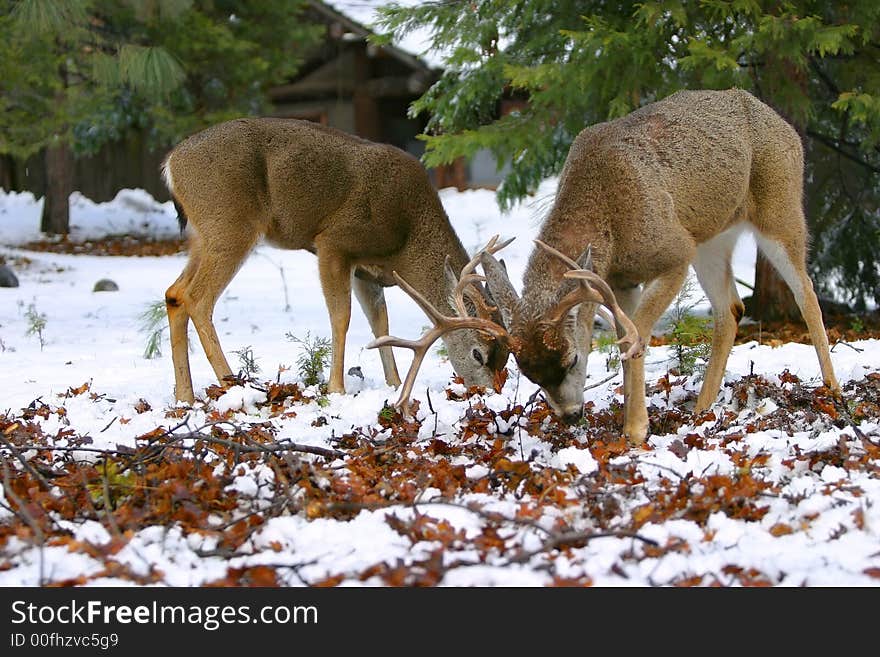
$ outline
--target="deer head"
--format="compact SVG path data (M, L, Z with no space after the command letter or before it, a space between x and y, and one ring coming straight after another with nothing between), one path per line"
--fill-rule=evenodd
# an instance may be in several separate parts
M366 348L377 348L395 346L411 349L414 353L413 361L404 381L396 407L405 415L409 415L409 400L418 370L431 345L442 336L448 348L454 344L462 368L473 366L467 361L482 363L482 359L497 358L497 369L503 367L510 352L512 344L509 335L503 326L492 320L497 316L497 308L490 305L480 284L485 278L475 273L475 269L483 253L493 253L505 247L513 238L497 245L497 234L464 266L457 277L446 262L446 278L449 289L449 305L454 309L456 316L445 315L440 311L395 271L393 276L398 285L417 302L435 325L419 339L413 341L384 335L368 344ZM481 340L488 355L477 358L478 348L473 338L476 334L486 336ZM453 361L456 371L460 373L459 366ZM484 367L480 368L486 372L491 371ZM450 349L450 360L454 352ZM466 353L469 348L473 353Z
M554 293L546 305L534 305L520 299L507 274L505 267L489 253L482 254L482 262L489 288L498 304L506 329L518 346L515 356L521 372L532 381L540 385L549 404L560 418L569 423L577 422L582 415L587 359L590 351L593 317L597 313L617 328L622 360L640 356L644 349L644 343L639 337L635 327L619 306L609 285L594 272L589 246L576 262L540 240L535 240L536 244L568 268ZM612 317L599 308L600 303L611 311Z

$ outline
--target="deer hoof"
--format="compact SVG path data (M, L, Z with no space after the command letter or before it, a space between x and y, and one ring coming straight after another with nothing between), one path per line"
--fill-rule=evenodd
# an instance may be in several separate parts
M624 433L630 445L638 448L644 444L647 434L647 426L640 426L627 429L625 427Z

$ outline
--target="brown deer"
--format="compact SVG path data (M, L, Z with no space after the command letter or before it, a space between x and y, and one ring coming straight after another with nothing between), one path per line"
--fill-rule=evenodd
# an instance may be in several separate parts
M317 256L319 275L331 323L332 361L327 391L344 392L344 348L350 317L352 288L376 337L388 334L388 318L383 287L395 284L391 271L397 271L436 306L448 312L489 312L484 290L478 281L469 281L460 308L450 306L461 270L470 259L453 229L423 166L417 159L392 146L371 142L310 122L291 119L247 118L220 123L184 140L165 158L162 171L180 217L181 228L190 223L189 260L180 276L165 292L178 400L193 403L194 395L188 357L188 323L192 319L208 360L221 384L233 374L223 353L212 320L215 303L260 237L280 248L308 250ZM492 386L494 372L505 365L508 354L498 342L478 331L468 330L444 337L451 364L467 385ZM390 347L379 351L387 384L397 386L401 383Z
M522 298L517 294L503 266L489 252L480 255L488 286L500 310L510 347L523 374L541 386L554 412L571 423L583 413L583 389L600 281L607 281L611 289L602 293L607 306L614 308L618 299L623 312L615 312L621 344L627 346L624 363L624 432L633 444L642 444L648 429L643 358L635 358L654 325L676 295L692 265L711 305L714 322L712 350L694 412L706 411L716 399L744 306L736 291L731 264L732 252L741 230L753 230L758 245L790 287L809 330L826 387L838 391L819 305L805 266L808 236L802 205L804 167L802 143L796 131L773 110L743 90L682 91L621 118L586 128L574 140L563 169L553 208L543 224L524 276ZM620 317L631 317L638 335L634 337Z

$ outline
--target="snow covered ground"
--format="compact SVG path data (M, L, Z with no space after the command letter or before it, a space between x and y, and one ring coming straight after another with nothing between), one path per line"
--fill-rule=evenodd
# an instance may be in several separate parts
M291 586L333 578L337 583L379 585L395 581L375 564L420 564L442 545L444 566L436 583L449 586L542 585L567 580L622 587L692 583L875 586L880 566L880 483L871 441L878 442L877 418L837 425L815 412L789 419L783 431L767 419L786 413L757 385L745 400L737 398L735 384L753 372L783 391L795 385L781 375L786 369L809 389L820 385L817 359L810 345L786 344L775 348L753 342L737 346L728 361L724 394L715 409L718 421L690 417L673 431L649 436L648 449L626 451L611 458L573 431L566 447L508 426L489 429L515 447L504 458L508 473L527 460L526 471L560 472L563 504L524 521L518 516L526 503L544 503L531 494L494 487L448 499L434 485L420 488L418 503L365 509L344 519L291 512L275 516L254 532L236 556L210 555L211 540L173 526L149 526L129 536L112 558L134 573L161 573L156 582L192 587L222 578L229 568L271 563L291 565L278 580ZM136 446L136 437L180 421L165 414L175 406L167 330L160 358L146 359L141 313L160 299L185 264L185 254L160 257L105 257L28 251L22 245L37 238L41 202L30 194L0 194L0 253L19 276L19 288L0 288L0 412L12 416L37 400L66 412L35 419L64 445L63 428L91 437L94 449ZM214 321L233 370L247 347L256 358L262 380L296 381L300 347L284 334L330 336L313 255L258 246L218 302ZM363 349L373 336L354 303L345 368L360 366L365 378L347 377L348 395L329 394L326 403L301 402L289 416L268 418L281 438L326 449L352 430L382 432L376 416L398 393L384 384L377 351ZM517 238L503 253L512 281L518 284L536 232L556 188L550 179L535 197L502 215L491 192L441 190L441 199L465 246L472 251L496 233ZM111 574L96 554L9 536L0 539L0 586L30 586L82 577L86 584L130 584L132 579ZM123 190L112 203L95 204L77 194L72 200L72 240L129 232L171 236L178 232L172 204L159 204L141 190ZM417 450L439 437L453 446L471 447L492 438L464 433L473 399L447 399L446 390L457 391L448 362L433 350L420 372L413 396L421 401ZM709 495L713 475L741 482L745 472L761 482L763 511L751 515L710 507L705 517L658 513L671 481L691 481L688 500ZM194 427L214 412L235 411L230 417L243 424L266 421L265 393L245 386L231 390L215 401L197 402L189 417ZM863 381L880 365L880 343L869 339L836 348L831 356L840 382ZM428 321L415 304L396 287L386 291L393 336L416 337ZM511 358L511 375L501 392L478 396L488 410L499 412L525 402L537 388L519 375ZM413 524L421 513L459 533L454 541L404 533L388 516ZM699 388L693 377L666 392L659 388L650 396L651 415L674 408L678 398ZM93 545L107 545L113 538L102 522L90 521L65 526L74 539ZM597 414L619 402L620 375L584 393ZM257 466L238 475L228 489L254 497L273 473ZM614 535L566 543L564 551L543 545L561 523L570 530L608 532ZM192 374L198 397L215 379L197 341L191 351ZM753 281L754 242L746 236L735 252L736 275ZM670 353L656 346L646 356L649 387L668 372ZM458 455L449 461L466 467L468 481L494 477L493 467ZM608 485L608 465L628 467L634 488ZM590 359L588 384L608 377L604 357L595 353ZM599 521L584 510L597 508L597 496L615 508ZM485 536L489 524L501 543L474 548L475 537ZM117 282L119 291L93 292L93 284L104 277ZM0 495L0 525L13 519L8 496ZM58 396L88 381L92 395ZM405 372L411 353L397 351L398 368ZM40 314L46 319L40 335L29 330ZM602 471L600 490L589 486ZM18 467L7 451L2 454L11 467ZM344 471L345 457L330 464ZM148 411L136 410L145 399Z

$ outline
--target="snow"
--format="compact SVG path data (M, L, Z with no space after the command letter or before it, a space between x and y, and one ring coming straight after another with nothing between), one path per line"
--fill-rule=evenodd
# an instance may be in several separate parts
M446 53L436 50L433 46L430 29L423 27L409 32L393 41L394 46L405 52L420 58L423 62L432 68L442 68L444 64ZM387 0L333 0L327 3L339 12L369 29L381 34L384 31L376 26L376 8L390 4ZM423 3L423 0L395 0L394 4L405 6L410 6Z
M577 470L583 474L587 474L596 470L598 465L589 450L572 447L569 447L558 450L556 456L556 460L560 468L564 468L568 465L574 465Z
M95 450L135 445L135 437L175 421L164 414L177 406L166 330L160 358L145 359L140 316L147 305L160 301L186 262L185 254L157 257L105 257L28 251L24 244L42 237L38 228L42 200L30 194L0 194L0 253L17 273L21 287L0 289L0 410L16 412L36 400L67 407L65 423L53 414L41 424L50 436L69 425L92 437ZM596 586L644 586L670 583L682 577L708 575L704 583L738 584L727 565L756 569L779 585L868 586L876 583L864 571L880 566L880 483L875 475L825 462L784 464L794 454L823 453L843 438L853 440L853 430L804 428L789 435L777 429L760 430L759 421L783 410L770 398L757 397L741 408L727 390L718 405L739 414L730 439L750 456L767 455L763 478L782 487L761 522L748 522L715 510L702 526L685 517L645 523L639 534L656 542L686 541L689 548L634 560L622 558L639 547L631 537L605 536L568 549L555 560L556 575L586 578ZM217 538L184 533L177 527L147 527L135 533L113 558L138 573L161 572L166 585L195 586L223 577L228 567L266 563L297 566L287 583L297 585L341 573L356 574L377 563L413 562L429 557L436 541L413 543L387 524L389 514L412 521L415 508L365 509L348 521L294 513L272 518L249 539L249 554L228 559L210 555ZM312 254L274 249L260 244L217 302L214 321L230 364L239 363L235 352L251 348L264 380L295 381L299 347L284 334L329 336L329 324ZM355 303L346 343L346 369L359 365L365 378L347 377L348 394L329 394L324 406L316 401L297 403L295 416L269 419L278 429L277 439L325 448L355 427L376 427L377 411L397 398L397 391L385 385L377 351L363 348L374 337ZM492 192L441 190L440 197L465 246L472 252L495 233L518 238L502 253L512 280L518 287L542 217L556 188L552 178L530 199L502 214ZM76 193L71 202L72 240L140 230L163 238L178 233L176 215L170 203L158 203L141 190L122 190L112 202L96 204ZM94 557L55 546L39 549L13 536L0 549L0 586L29 586L86 575L89 585L131 585L128 581L104 573ZM681 453L673 447L689 435L703 435L708 427L684 425L674 434L649 436L648 450L633 450L614 461L634 464L647 483L688 475L729 474L742 467L714 445ZM775 348L753 342L734 347L724 378L730 384L754 371L774 383L785 369L812 385L820 382L817 358L810 345L788 344ZM452 372L448 362L433 349L419 374L414 395L423 401L428 388L435 414L419 428L418 442L454 436L464 421L469 402L445 399ZM495 559L450 569L439 583L445 586L541 586L551 583L544 554L521 563ZM440 490L427 488L418 509L474 537L484 525L483 517L465 505L478 502L486 512L515 517L522 500L473 493L456 505L439 503ZM554 449L548 441L522 433L521 454L537 466L577 472L587 482L599 466L587 445ZM233 411L238 422L259 424L267 419L257 405L265 393L239 385L211 404L193 409L194 422L204 421L208 411ZM880 343L866 339L831 354L840 383L863 378L880 364ZM398 287L386 290L392 335L414 338L429 321ZM525 378L513 374L499 394L487 393L482 400L497 411L527 400L537 388ZM242 469L228 489L256 496L274 475L269 468ZM197 395L216 380L192 332L191 368ZM734 269L740 280L753 281L754 241L745 236L735 250ZM75 539L101 545L112 539L100 522L67 525ZM645 361L649 385L667 373L668 355L664 347L651 348ZM529 525L517 525L508 531L524 550L538 550L545 537ZM609 407L620 376L585 394L596 410ZM606 378L604 357L590 357L588 383ZM28 308L46 317L42 338L29 333ZM485 465L462 462L471 482L491 476ZM622 518L649 501L643 491L633 491ZM103 277L116 281L119 292L92 292L93 284ZM382 585L382 579L349 576L342 585ZM395 353L401 374L408 368L412 353L402 349ZM9 498L0 490L0 524L9 519ZM88 381L92 395L58 396ZM572 522L587 522L575 507L557 513ZM769 531L777 522L792 526L792 533L776 536ZM465 547L455 557L475 562L473 550ZM864 422L860 430L876 437L877 423ZM554 518L546 514L535 523L550 529ZM665 395L655 394L652 403L666 409ZM427 404L422 403L418 419L428 419ZM96 453L82 451L76 457L93 460ZM498 425L488 431L504 433L511 427ZM134 411L143 399L151 410ZM864 519L853 521L856 508ZM493 440L479 435L472 442Z

